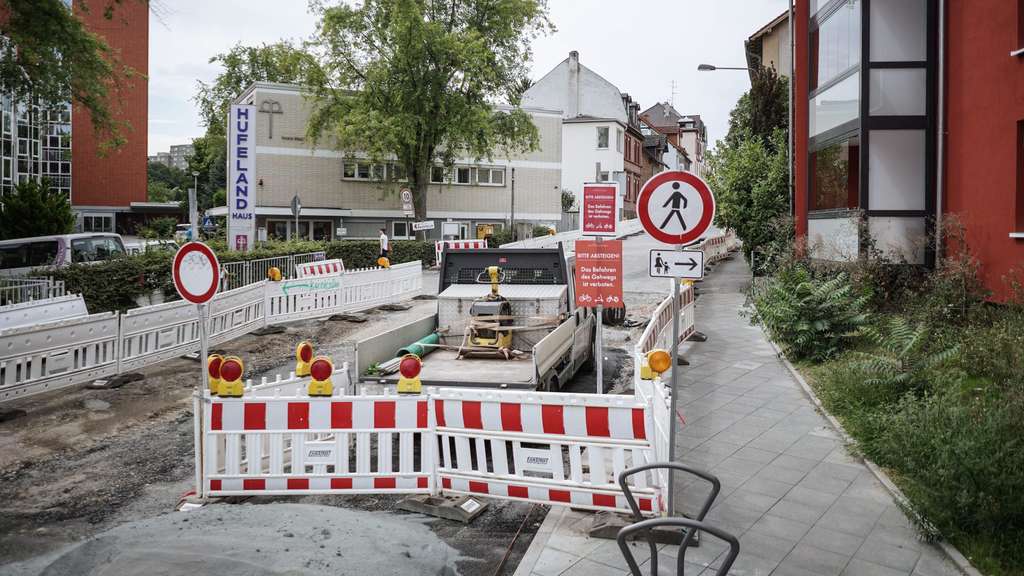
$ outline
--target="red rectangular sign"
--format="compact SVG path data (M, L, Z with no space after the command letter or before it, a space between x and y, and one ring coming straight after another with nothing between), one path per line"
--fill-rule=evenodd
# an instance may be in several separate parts
M583 200L581 206L581 212L582 234L593 236L615 236L618 217L618 183L588 183L583 186Z
M595 307L599 305L609 308L623 308L622 267L622 240L609 240L601 242L590 240L577 240L575 244L576 267L575 282L575 295L577 307Z

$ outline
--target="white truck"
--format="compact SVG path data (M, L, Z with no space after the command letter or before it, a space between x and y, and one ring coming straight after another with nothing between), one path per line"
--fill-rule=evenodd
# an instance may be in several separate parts
M420 379L424 386L458 386L557 391L582 368L593 366L596 317L592 309L575 307L574 288L575 259L559 248L446 250L442 256L436 312L355 344L355 372L361 389L395 385L398 379L396 359L409 350L422 357Z

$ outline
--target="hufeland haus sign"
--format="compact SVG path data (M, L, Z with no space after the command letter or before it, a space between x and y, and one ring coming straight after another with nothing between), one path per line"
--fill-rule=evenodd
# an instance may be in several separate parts
M255 181L254 168L255 124L256 107L252 105L231 105L228 124L228 177L227 206L227 242L230 249L248 251L253 247L255 234Z

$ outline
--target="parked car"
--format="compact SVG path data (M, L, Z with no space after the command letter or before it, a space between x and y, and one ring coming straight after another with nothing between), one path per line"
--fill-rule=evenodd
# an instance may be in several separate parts
M0 241L0 275L7 276L23 275L35 269L56 268L64 267L74 263L85 263L106 261L127 254L121 236L113 233L81 233L25 238Z
M139 255L147 252L158 251L167 251L172 252L178 250L178 243L173 240L167 239L147 239L135 238L133 239L123 239L124 244L126 251L129 255Z

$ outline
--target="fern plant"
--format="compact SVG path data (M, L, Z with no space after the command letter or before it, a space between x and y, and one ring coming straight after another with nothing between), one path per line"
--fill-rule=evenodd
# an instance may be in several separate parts
M865 308L867 297L855 294L847 275L840 273L828 279L816 279L806 267L798 265L782 269L755 298L755 309L753 320L762 324L775 342L781 346L786 354L795 359L808 359L820 362L836 355L855 337L868 318Z
M857 367L868 376L867 384L888 387L899 393L914 390L921 390L927 386L929 373L955 358L959 352L959 345L937 350L930 349L930 332L925 325L913 325L904 317L894 316L876 326L866 326L863 330L866 337L877 347L877 351L856 353Z

